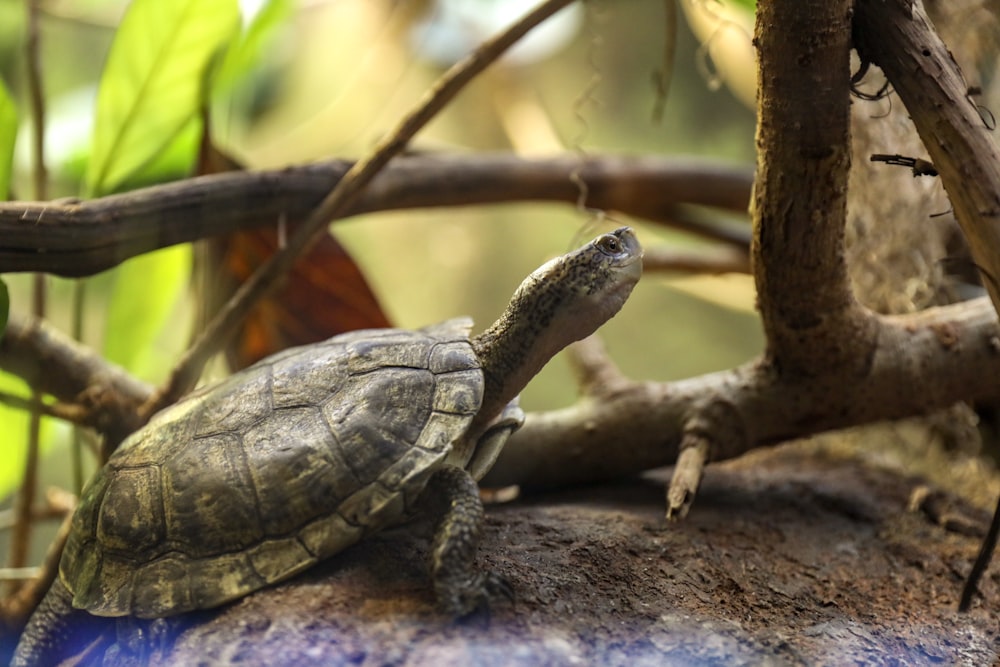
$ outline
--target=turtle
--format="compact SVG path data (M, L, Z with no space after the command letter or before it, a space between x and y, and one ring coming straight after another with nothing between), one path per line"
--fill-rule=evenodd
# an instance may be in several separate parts
M56 578L23 632L12 665L53 665L77 632L100 617L160 619L218 607L298 574L378 530L407 521L422 507L438 508L429 561L434 594L441 612L460 618L488 604L490 598L511 592L505 579L475 566L483 515L477 482L490 469L508 437L525 419L516 399L527 382L563 347L592 333L620 310L642 273L642 250L633 230L624 226L543 265L524 280L499 319L479 335L471 336L471 319L458 318L417 330L376 329L343 333L325 341L279 352L161 411L127 439L89 483L74 514Z

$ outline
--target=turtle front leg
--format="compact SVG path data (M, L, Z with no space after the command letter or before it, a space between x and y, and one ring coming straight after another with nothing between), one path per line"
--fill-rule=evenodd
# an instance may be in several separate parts
M65 658L81 651L107 628L106 620L72 608L72 594L57 576L47 593L30 619L22 634L11 663L11 667L43 667L56 664Z
M446 612L457 617L465 616L479 609L488 607L490 597L500 594L512 599L513 593L507 580L497 574L479 569L476 564L476 556L481 535L484 513L477 484L465 470L455 466L445 465L430 477L422 499L429 500L441 515L433 541L430 566L436 596L439 606Z

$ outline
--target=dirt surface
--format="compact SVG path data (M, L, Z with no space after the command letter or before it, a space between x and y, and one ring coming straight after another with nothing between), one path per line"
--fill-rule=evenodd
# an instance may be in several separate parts
M616 484L532 496L490 508L481 561L509 579L518 592L516 602L497 601L490 612L457 625L435 614L424 566L427 540L399 532L362 544L286 585L249 596L181 633L165 654L155 650L150 665L588 665L992 665L1000 661L1000 567L993 564L968 615L955 612L959 592L988 521L988 513L948 494L933 494L934 516L947 518L948 529L908 505L923 481L860 461L782 446L710 468L692 512L683 522L667 525L663 518L664 472Z

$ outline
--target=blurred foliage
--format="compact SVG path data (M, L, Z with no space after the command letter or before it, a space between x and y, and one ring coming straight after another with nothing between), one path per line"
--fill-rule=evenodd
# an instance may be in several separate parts
M1 337L6 327L9 314L9 291L6 284L3 280L0 280L0 335Z
M756 4L756 0L729 0L732 4L740 7L743 9L752 13L755 12Z
M9 407L0 402L0 423L9 435L4 448L4 453L0 467L0 488L8 493L19 485L24 469L27 448L23 444L28 432L30 417L28 413L22 409ZM28 396L31 390L21 379L5 373L0 373L0 392L13 395ZM6 544L5 539L0 539L0 544ZM48 420L44 420L43 426L47 425ZM6 538L4 534L0 538Z
M117 29L100 81L93 139L85 180L87 196L98 196L116 191L129 178L162 153L203 107L210 72L209 63L235 34L239 24L239 11L235 0L178 0L171 2L156 0L133 0Z
M109 360L126 368L143 380L150 381L162 378L170 368L172 360L157 354L155 342L165 328L175 328L178 323L174 312L179 300L185 293L191 270L191 251L188 245L165 248L130 260L115 270L116 278L105 316L108 335L105 336L103 354Z
M243 22L238 24L234 0L137 1L127 8L123 0L52 1L45 3L41 39L47 102L46 147L53 196L102 193L183 176L194 159L206 103L214 141L252 168L270 168L317 159L358 156L420 98L444 67L420 56L417 27L444 6L430 0L412 3L371 0L242 2ZM679 24L670 90L661 123L651 121L657 99L652 75L663 67L666 33L677 16L663 0L593 0L582 5L582 18L567 44L541 60L504 60L478 79L415 139L414 150L507 150L526 155L565 153L698 154L748 162L753 156L753 115L727 90L713 87L699 68L701 46L684 23ZM394 324L415 326L470 313L482 328L497 315L522 277L547 259L602 231L588 212L561 205L516 203L507 206L378 214L336 224L339 239L359 263ZM602 330L612 354L632 378L673 379L726 368L749 359L761 349L762 337L753 309L752 282L745 276L691 279L648 274L622 313ZM149 382L163 379L189 338L194 307L187 284L190 250L177 247L139 258L87 281L83 340ZM24 100L24 10L20 0L0 0L0 73L16 102ZM565 363L557 360L526 391L522 404L533 411L567 404L575 391ZM49 279L49 320L70 331L72 281ZM22 436L11 435L0 468L0 496L20 472ZM43 484L65 480L65 429L48 428L46 439L57 440ZM639 227L643 243L695 246L700 242L670 230L616 219ZM22 116L12 184L26 194L30 161ZM26 434L25 414L0 407L0 429L7 434ZM27 276L6 276L15 310L29 302ZM26 396L26 389L2 375L0 390Z
M0 200L6 200L9 195L13 154L18 125L17 110L2 80L0 80Z

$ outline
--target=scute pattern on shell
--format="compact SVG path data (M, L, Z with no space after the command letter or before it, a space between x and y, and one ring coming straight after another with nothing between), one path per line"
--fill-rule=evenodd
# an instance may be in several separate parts
M213 607L300 572L402 516L479 409L483 398L483 376L467 335L472 322L463 317L421 331L385 330L354 332L276 355L163 411L125 442L85 492L61 561L60 578L74 594L73 605L97 615L153 618Z

